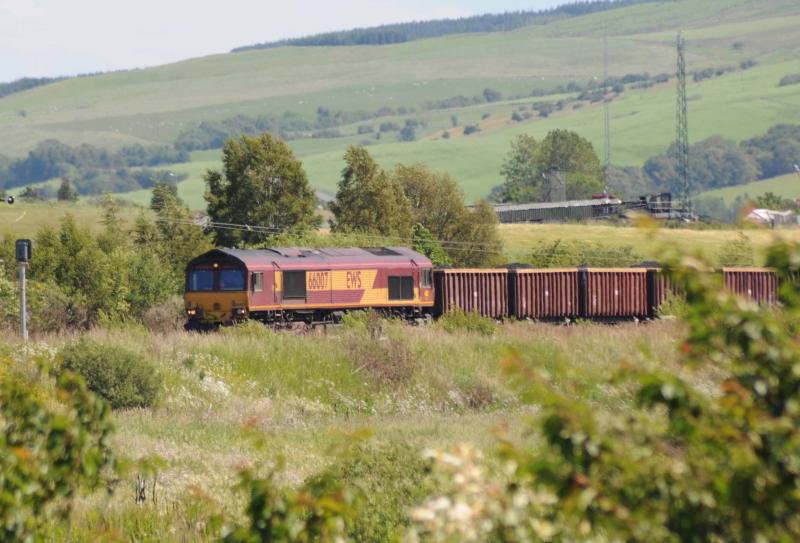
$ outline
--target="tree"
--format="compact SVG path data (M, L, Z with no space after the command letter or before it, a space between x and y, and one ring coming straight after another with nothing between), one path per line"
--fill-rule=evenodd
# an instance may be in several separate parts
M424 255L430 259L435 267L451 265L452 263L447 253L442 247L441 242L433 237L431 233L426 227L419 223L414 226L413 235L412 249Z
M493 208L487 204L480 204L471 210L466 206L463 192L450 174L434 172L422 165L399 166L394 171L393 176L402 187L411 207L414 219L430 236L430 242L438 243L446 252L449 262L458 266L477 266L490 264L499 256L501 245L497 230L497 219ZM418 229L420 240L427 240L423 231Z
M168 206L173 202L178 205L182 206L183 202L178 196L177 185L164 183L158 181L154 184L151 195L150 209L158 213L163 207Z
M409 142L414 141L416 138L415 124L407 121L404 127L401 131L399 137L400 141Z
M769 129L764 136L754 138L743 143L744 148L757 161L762 178L769 178L793 172L796 164L800 163L800 127L793 125L778 125Z
M599 159L591 143L586 139L574 132L561 129L557 129L548 133L539 146L536 162L538 171L542 173L557 171L563 172L566 176L566 191L568 199L577 199L586 198L603 190L602 177L602 170Z
M19 194L19 198L23 200L33 201L36 200L46 200L43 191L39 188L28 186Z
M621 198L632 199L655 192L656 190L651 180L640 167L619 167L611 165L608 171L608 187L612 194Z
M463 216L455 229L452 239L457 242L448 248L448 252L455 266L466 267L480 267L496 265L502 259L502 241L497 227L498 219L493 207L485 201L481 200Z
M240 231L236 230L214 230L214 238L217 245L230 246L245 244L264 243L272 234L288 230L301 231L318 226L320 218L315 211L316 200L301 164L284 142L267 134L254 138L242 136L240 140L227 140L223 150L223 172L210 170L205 174L207 210L211 221L260 226L269 230Z
M404 193L409 202L415 222L420 223L436 238L443 240L451 240L456 226L461 220L467 211L464 201L464 194L456 182L449 174L433 172L423 165L398 165L393 173L393 177L402 187Z
M497 197L499 202L514 202L521 203L538 201L541 194L541 177L538 167L537 158L539 146L534 137L526 134L519 134L511 143L511 148L501 168L501 173L505 178L505 182L500 193Z
M79 197L78 191L74 188L68 178L64 177L62 180L59 188L57 192L57 199L60 201L77 201Z
M793 200L782 197L771 192L766 193L757 197L754 202L758 208L762 208L776 210L788 210L797 211L798 205Z
M485 88L483 92L483 96L486 102L496 102L502 100L502 92L489 88Z
M690 146L690 168L692 185L695 191L743 184L758 178L758 162L744 148L729 140L716 136L695 143ZM675 192L679 190L679 182L675 167L677 152L674 142L664 154L653 157L645 163L644 170L658 190L667 190Z
M151 208L155 211L157 219L154 231L148 228L146 218L140 217L135 226L136 240L143 249L148 245L157 251L157 256L172 273L172 283L180 284L185 266L192 258L211 249L210 239L194 221L193 215L177 196L177 192L172 185L158 184L154 187L151 199Z
M401 186L397 181L383 171L364 148L351 146L346 152L344 158L346 165L342 173L335 201L330 206L335 218L332 222L332 230L338 232L350 232L375 233L387 236L409 237L414 223L410 206Z

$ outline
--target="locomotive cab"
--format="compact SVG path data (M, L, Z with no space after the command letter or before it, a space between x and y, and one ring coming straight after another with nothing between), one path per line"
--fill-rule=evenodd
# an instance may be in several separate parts
M228 324L247 317L247 271L243 262L220 251L212 251L191 261L187 267L184 299L186 312L189 322L196 325L207 325Z

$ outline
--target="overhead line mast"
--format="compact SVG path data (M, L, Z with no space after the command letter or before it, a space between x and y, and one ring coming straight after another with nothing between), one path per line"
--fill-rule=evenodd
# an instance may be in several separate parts
M680 190L680 198L682 206L686 211L691 211L691 184L689 158L688 119L688 108L686 90L685 40L679 31L677 39L677 100L676 123L676 149L677 157L676 172Z
M609 170L611 162L611 146L610 123L610 101L608 97L608 43L607 24L604 28L603 67L603 83L604 105L604 163L603 172L605 191L608 192L609 174Z

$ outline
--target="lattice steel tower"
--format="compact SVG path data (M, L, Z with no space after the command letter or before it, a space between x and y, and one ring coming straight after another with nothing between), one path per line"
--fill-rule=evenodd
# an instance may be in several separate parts
M608 191L609 171L611 160L611 146L610 123L610 102L608 98L608 45L607 26L604 30L603 62L604 64L603 81L604 99L604 166L603 171L605 190Z
M680 192L679 196L683 209L691 210L691 185L689 159L688 120L686 85L685 40L680 32L677 38L677 90L676 133L676 170Z

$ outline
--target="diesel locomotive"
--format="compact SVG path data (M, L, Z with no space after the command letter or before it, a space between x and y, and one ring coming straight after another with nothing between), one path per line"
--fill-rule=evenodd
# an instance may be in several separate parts
M253 250L215 249L193 259L186 268L185 305L190 326L227 324L248 318L274 324L298 322L325 323L338 321L345 311L372 308L381 310L391 315L414 319L430 315L434 303L433 268L429 258L404 247L377 248L276 248Z

